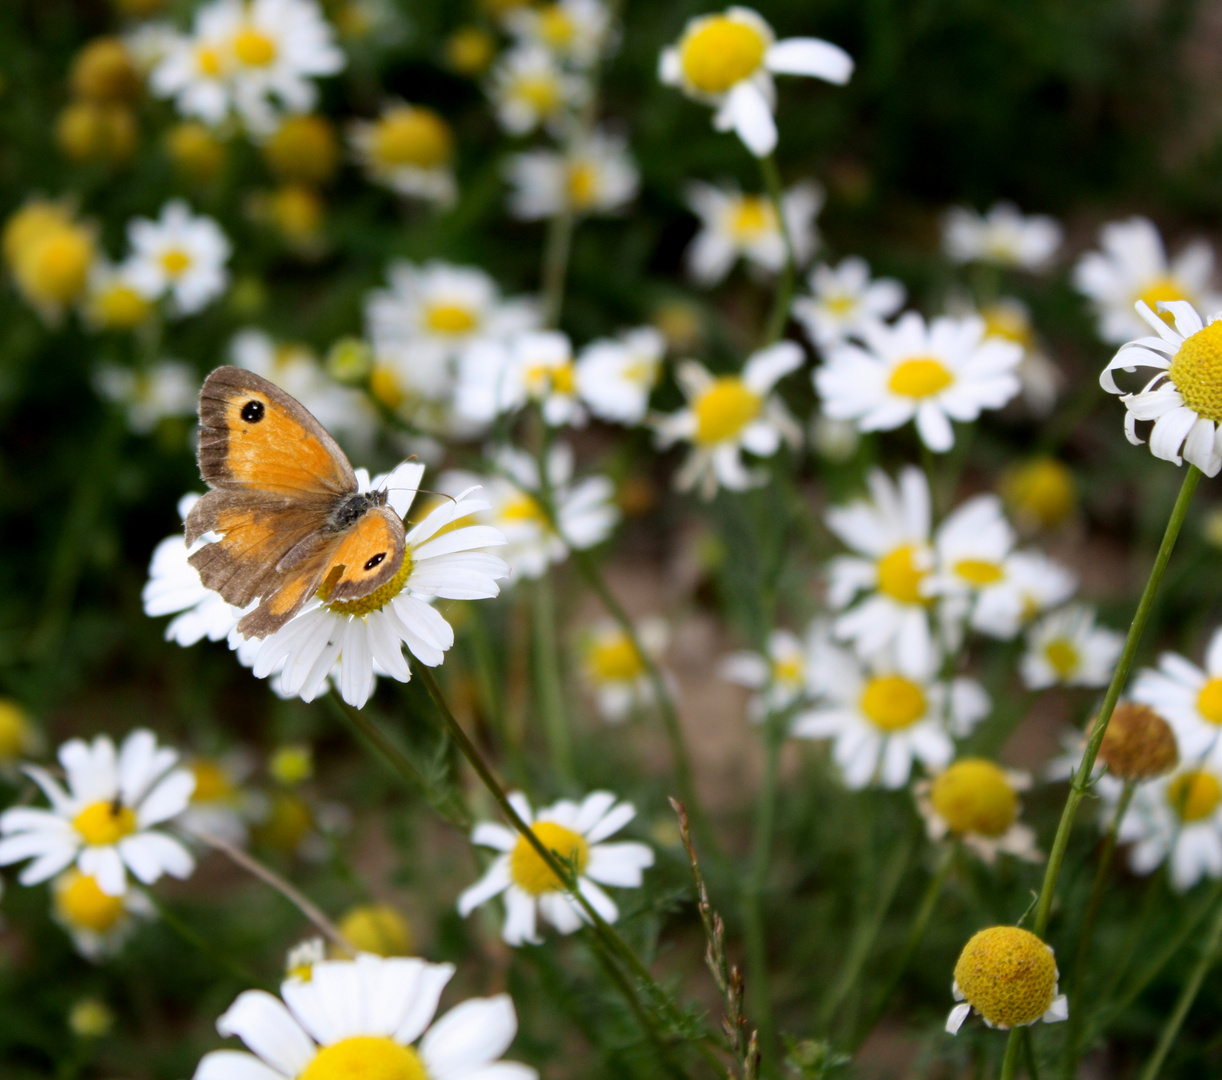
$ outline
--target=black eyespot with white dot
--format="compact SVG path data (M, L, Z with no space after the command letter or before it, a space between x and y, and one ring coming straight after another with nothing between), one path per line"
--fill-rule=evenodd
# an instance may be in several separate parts
M364 565L364 569L367 571L371 571L383 562L386 557L387 552L380 552L368 560Z
M264 418L265 412L265 406L261 401L255 400L250 400L243 407L240 413L241 419L246 422L252 424L260 422Z

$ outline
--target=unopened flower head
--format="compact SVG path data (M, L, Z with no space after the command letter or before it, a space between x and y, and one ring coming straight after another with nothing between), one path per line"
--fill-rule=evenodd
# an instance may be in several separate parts
M599 791L588 795L579 803L565 799L534 814L522 793L510 794L514 808L541 843L575 874L577 889L606 922L618 919L618 907L600 886L640 887L644 870L653 865L654 853L647 845L635 842L604 843L635 817L636 809L609 792ZM566 890L563 883L526 838L500 823L482 822L472 832L472 842L499 852L483 877L460 896L457 909L464 916L493 897L503 894L506 912L502 935L509 945L540 942L536 921L541 917L565 934L574 933L589 917Z
M1185 302L1208 316L1222 310L1222 295L1213 289L1214 257L1211 248L1203 241L1190 242L1173 260L1168 261L1160 233L1154 224L1143 216L1103 225L1100 236L1102 250L1083 254L1074 269L1074 285L1089 298L1097 318L1099 335L1104 341L1118 345L1149 331L1144 319L1137 314L1135 305L1139 300L1156 313L1161 302ZM1162 317L1170 326L1173 317L1169 308Z
M841 48L818 38L793 38L777 41L770 25L753 9L735 6L722 13L695 17L688 22L678 43L662 51L658 74L665 84L679 86L689 97L715 107L713 125L719 131L734 130L753 155L763 158L774 151L778 138L774 114L775 99L774 74L810 75L842 86L852 75L854 62Z
M1062 241L1063 231L1056 219L1043 215L1025 215L1012 203L998 202L985 216L965 207L956 207L947 212L943 222L943 246L948 256L957 263L985 262L1032 271L1040 271L1048 266Z
M1051 457L1038 457L1016 464L1007 470L1000 483L1000 492L1016 522L1023 529L1052 529L1066 520L1073 512L1077 503L1077 486L1072 472L1063 462Z
M1124 635L1096 624L1094 607L1081 603L1072 603L1042 618L1031 627L1026 636L1026 652L1022 659L1020 668L1024 684L1030 689L1041 689L1055 685L1090 687L1102 687L1108 683L1123 646Z
M129 223L127 230L131 253L127 266L128 279L133 287L150 302L169 296L174 313L185 315L199 312L224 291L230 279L226 266L232 251L231 244L214 219L203 215L195 215L183 200L173 200L164 206L159 220L136 218Z
M665 621L656 617L641 619L633 628L639 647L616 622L604 621L591 628L584 637L579 647L582 673L595 698L600 715L606 720L613 723L625 720L634 710L651 705L655 699L655 689L647 665L647 660L656 664L669 641L669 629Z
M1213 632L1205 652L1203 669L1177 653L1165 652L1159 657L1157 669L1145 668L1138 672L1131 692L1134 701L1151 707L1172 726L1182 757L1189 760L1208 754L1210 759L1222 763L1222 691L1222 628Z
M820 348L826 348L859 334L863 327L871 321L886 321L896 314L905 302L906 290L899 281L889 278L871 278L869 265L860 257L853 256L843 259L838 266L818 264L807 279L811 294L797 297L793 302L792 313L802 325L811 341Z
M452 131L445 120L431 108L395 101L386 106L375 121L356 121L351 125L349 139L358 159L373 180L403 196L424 199L445 206L455 201L456 189L453 168L454 148Z
M787 253L784 237L773 202L764 194L745 194L734 186L693 182L687 188L687 203L701 221L701 229L685 254L688 273L700 286L709 287L721 281L740 257L754 268L772 273L778 273L786 263ZM825 201L822 189L811 181L792 186L781 198L782 211L798 265L804 264L815 248L816 234L814 220Z
M318 186L328 184L333 179L340 162L340 145L334 126L326 117L317 114L287 116L261 144L261 154L272 173L285 182Z
M998 853L1008 853L1033 862L1042 858L1036 846L1034 830L1018 820L1020 812L1019 792L1030 787L1031 780L1027 774L1004 769L993 762L983 758L960 758L930 780L921 781L915 787L917 802L931 839L941 840L949 835L961 840L987 862L993 862Z
M1098 752L1098 759L1107 766L1109 775L1125 780L1147 780L1167 773L1179 763L1179 750L1174 731L1169 723L1150 706L1133 701L1121 701L1115 706Z
M691 443L689 456L674 478L678 490L697 489L702 498L711 499L719 487L738 492L763 483L762 471L749 469L742 459L743 450L764 458L775 454L784 440L795 446L801 441L801 431L774 390L777 381L802 365L802 351L794 342L782 341L761 350L749 357L740 375L714 375L694 360L679 364L676 376L687 399L687 406L675 413L654 418L658 444L664 447L680 441Z
M1149 874L1169 858L1170 881L1177 891L1186 891L1203 878L1222 878L1222 773L1215 765L1186 768L1138 786L1134 791L1128 811L1120 823L1118 838L1121 843L1129 843L1129 866L1136 874ZM1114 810L1123 787L1118 779L1105 776L1098 781L1099 793Z
M1001 926L979 931L965 945L955 966L953 992L955 999L962 1002L951 1011L945 1028L955 1035L973 1007L989 1027L1005 1029L1032 1024L1038 1021L1053 1022L1068 1019L1067 997L1058 993L1059 974L1052 949L1033 933L1018 927Z
M576 361L575 376L578 395L593 415L602 420L632 426L642 423L646 417L650 396L661 376L667 344L661 331L647 326L621 332L615 339L601 339L591 342L582 349Z
M43 767L29 765L24 768L50 801L50 809L13 807L0 816L0 866L31 859L18 878L23 885L38 884L73 866L96 881L99 890L110 897L126 893L128 871L146 886L165 874L184 879L194 870L194 862L184 845L161 827L184 811L196 781L188 770L175 767L178 752L158 744L152 732L140 729L129 734L118 751L110 737L100 734L89 743L77 738L61 745L57 756L67 778L66 788Z
M639 172L622 137L596 130L585 137L573 140L563 151L536 149L513 155L506 164L505 175L510 186L509 207L512 216L524 220L542 220L569 211L577 215L610 214L620 210L635 197L639 186Z
M71 208L65 204L32 198L5 222L2 241L3 254L18 290L49 324L58 322L68 307L76 302L85 290L97 255L97 246L94 228L77 221Z
M1018 393L1021 386L1016 372L1023 351L1014 343L986 337L984 321L976 317L961 319L941 317L927 325L920 314L908 311L895 324L869 323L861 329L862 344L844 343L829 349L825 363L814 371L815 386L822 399L822 409L830 418L855 420L862 431L892 430L914 420L919 436L928 448L939 453L949 450L956 441L951 421L973 422L984 409L999 409Z
M397 908L387 904L362 904L349 909L338 921L337 928L348 943L359 952L386 957L393 956L410 956L413 952L414 940L408 921Z

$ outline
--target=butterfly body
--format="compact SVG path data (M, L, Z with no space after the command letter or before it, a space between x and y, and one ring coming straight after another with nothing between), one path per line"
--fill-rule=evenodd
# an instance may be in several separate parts
M356 476L340 447L301 403L267 380L242 368L220 367L207 376L200 394L199 463L202 477L212 489L194 505L185 522L188 545L210 531L221 536L189 556L204 585L238 608L260 601L238 624L238 631L246 637L263 637L285 625L320 588L332 600L356 600L373 592L399 572L406 549L403 522L387 504L387 492L360 492Z

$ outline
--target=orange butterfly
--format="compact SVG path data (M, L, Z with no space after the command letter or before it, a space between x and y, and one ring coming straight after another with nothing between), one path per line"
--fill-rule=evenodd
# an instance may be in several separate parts
M223 365L206 377L199 398L200 432L198 454L201 476L212 489L195 504L185 520L188 546L210 530L222 535L193 554L189 560L204 584L237 608L260 601L236 626L239 634L260 639L282 627L319 591L329 600L354 600L366 596L394 577L402 565L406 547L403 521L387 503L387 491L360 493L353 469L337 443L299 402L268 380L241 368Z

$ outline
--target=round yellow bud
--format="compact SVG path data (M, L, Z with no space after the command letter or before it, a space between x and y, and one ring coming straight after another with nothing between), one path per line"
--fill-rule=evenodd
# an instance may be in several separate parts
M693 304L677 299L664 302L654 311L653 324L665 337L671 350L677 353L690 353L700 350L704 336L704 321L700 310Z
M993 1026L1005 1028L1029 1024L1041 1018L1051 1005L1056 991L1058 972L1052 950L1034 934L1018 927L1002 926L983 930L974 935L963 948L954 970L954 979L966 1001Z
M86 44L75 57L70 73L69 82L72 93L81 98L98 103L130 102L138 95L140 88L140 77L122 40L117 37L99 37Z
M338 382L348 385L359 385L370 377L374 365L372 348L363 339L349 336L337 340L330 348L325 359L325 366L329 375Z
M1072 512L1077 500L1076 486L1072 472L1062 463L1052 458L1034 459L1011 468L1002 479L1000 487L1002 496L1019 522L1030 528L1053 528L1063 522Z
M256 838L262 843L285 853L293 853L314 826L312 811L302 798L290 792L276 792L271 798L268 815L255 831Z
M83 1038L98 1038L107 1035L115 1023L115 1015L106 1003L96 998L84 998L73 1005L68 1015L68 1027L77 1035Z
M411 955L414 945L413 936L406 920L394 907L379 904L358 905L348 911L339 922L338 929L351 945L359 951L387 957Z
M492 62L495 54L495 41L489 33L480 26L464 26L453 32L445 43L445 59L451 69L461 74L473 77L482 74Z
M171 128L165 136L166 149L180 176L195 186L206 186L216 180L225 164L226 146L202 123L192 121L181 123Z
M935 811L947 824L952 832L960 835L972 833L994 838L1003 836L1014 822L1018 813L1018 797L1004 771L993 762L982 759L965 758L955 762L935 778L930 789L930 801Z
M15 262L14 275L20 289L33 303L56 305L71 303L83 292L95 254L94 240L90 232L81 226L64 224L44 232L28 245Z
M1167 721L1147 705L1130 702L1119 702L1114 710L1098 752L1098 759L1105 763L1113 775L1130 780L1145 780L1167 773L1176 766L1179 759L1177 742L1173 731Z
M339 145L333 125L323 117L315 114L288 117L262 147L263 156L270 170L282 180L310 184L326 184L332 179L339 164Z
M324 206L321 198L313 188L299 184L287 184L272 192L267 199L266 205L269 220L287 239L295 244L309 245L318 239L324 214Z
M6 222L0 244L5 262L11 266L15 265L21 255L45 233L72 224L72 216L69 210L60 204L40 199L35 199L28 202L13 214Z
M15 700L7 698L0 698L0 763L11 762L29 750L35 734L28 714Z
M135 115L128 106L101 104L87 100L72 102L62 110L56 122L55 135L57 146L69 160L80 163L94 161L120 163L130 159L136 148L138 137Z
M405 105L389 109L373 124L370 154L374 164L382 169L406 165L428 170L447 164L453 156L453 140L449 127L441 116L431 109L424 107Z

